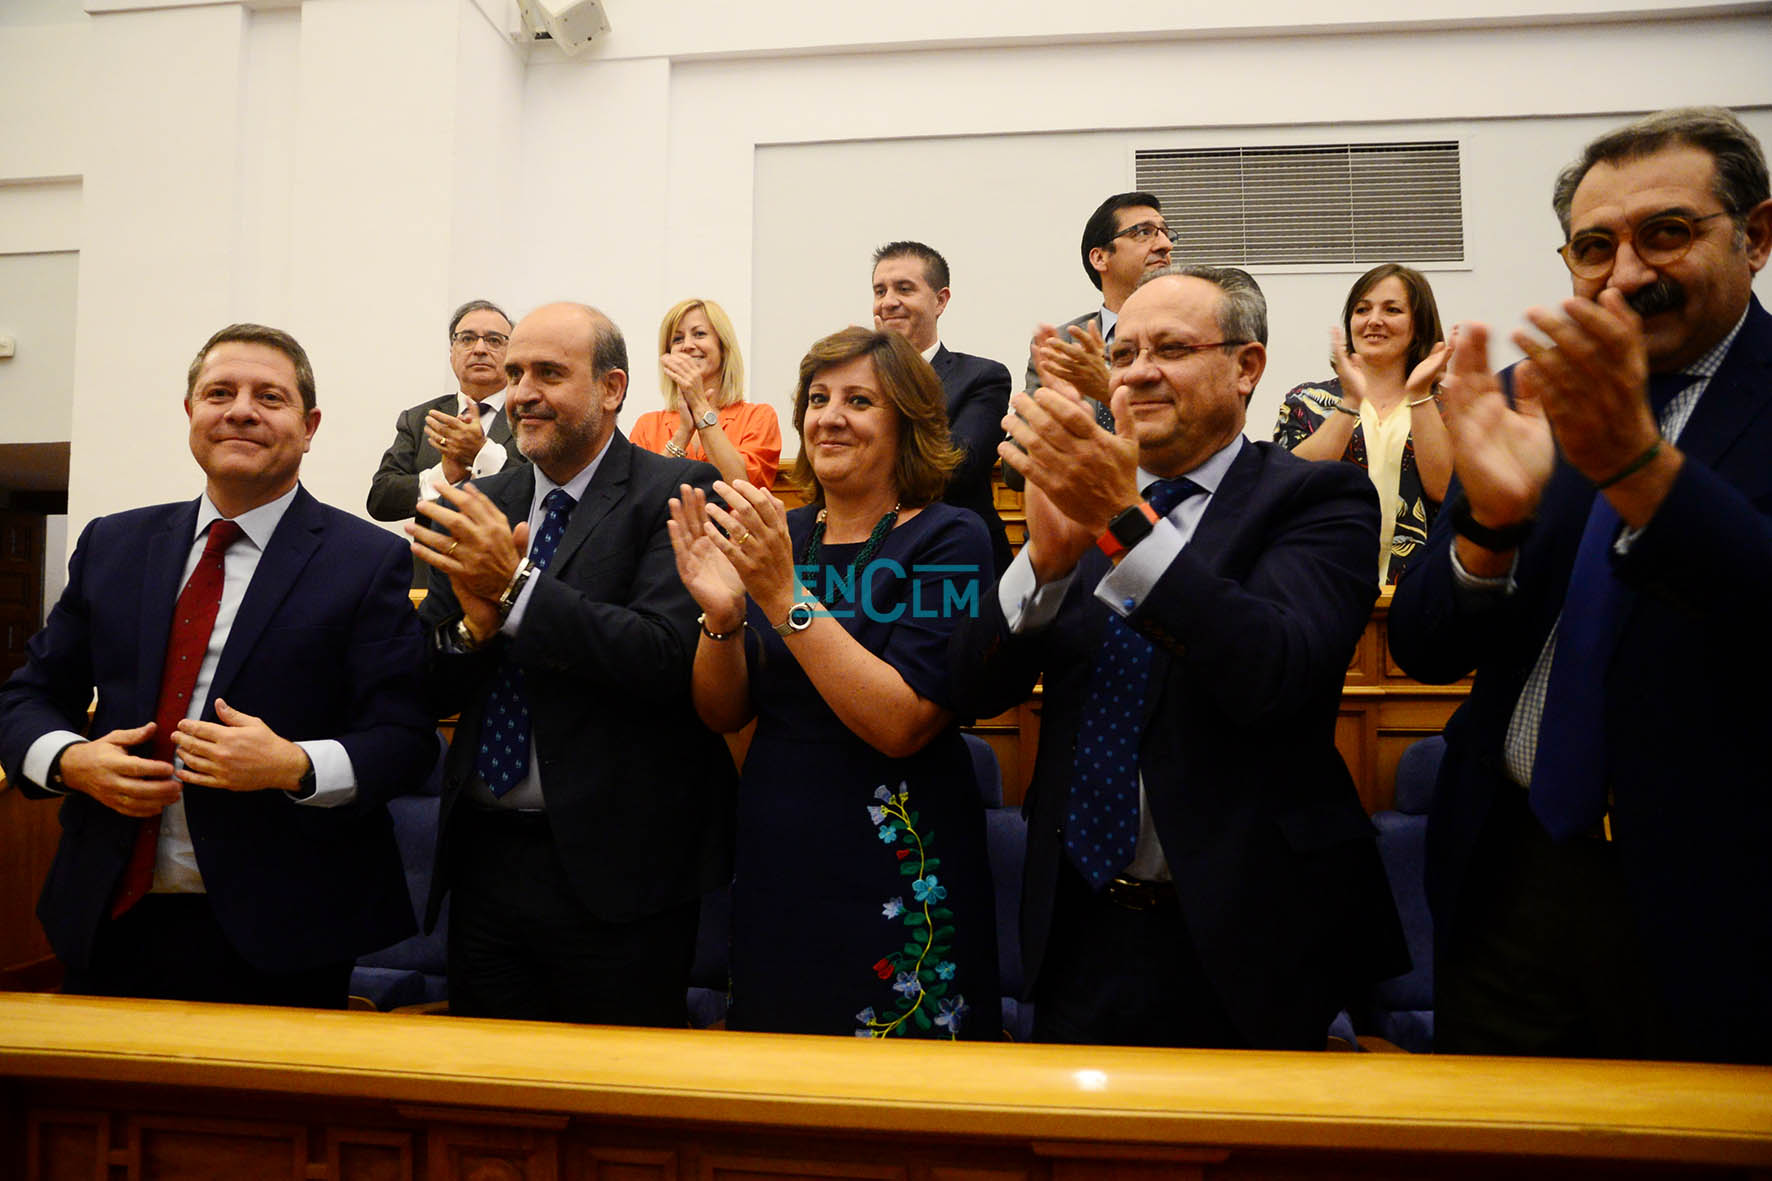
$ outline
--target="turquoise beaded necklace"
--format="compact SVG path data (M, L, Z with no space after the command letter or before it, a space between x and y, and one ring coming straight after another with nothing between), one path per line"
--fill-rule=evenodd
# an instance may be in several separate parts
M848 585L853 586L857 567L865 569L895 524L903 502L897 502L874 526L857 558L850 564ZM828 509L820 508L804 556L799 564L805 566L817 565L821 553Z

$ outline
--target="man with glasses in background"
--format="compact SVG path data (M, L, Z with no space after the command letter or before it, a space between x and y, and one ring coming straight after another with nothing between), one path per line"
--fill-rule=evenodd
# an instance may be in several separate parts
M437 480L457 485L469 478L487 476L526 462L512 442L511 430L503 412L506 383L503 361L512 323L497 305L477 298L460 306L451 317L449 332L451 365L459 390L404 410L397 421L395 440L384 453L367 497L367 511L375 520L396 521L414 518L419 499L435 499ZM412 586L418 590L426 585L429 568L415 559Z
M1527 359L1501 376L1489 371L1484 325L1461 329L1442 392L1457 477L1421 560L1401 582L1389 617L1391 651L1410 676L1437 683L1477 673L1470 697L1450 723L1430 828L1428 882L1436 925L1436 1049L1463 1052L1772 1062L1772 770L1762 742L1772 632L1759 623L1772 583L1772 320L1751 291L1772 250L1772 202L1762 147L1735 115L1716 107L1662 111L1597 138L1558 179L1553 194L1575 297L1524 313L1531 329L1512 335Z
M1407 968L1407 954L1369 822L1333 738L1345 671L1376 597L1377 500L1370 481L1351 464L1314 464L1242 435L1248 401L1265 367L1266 304L1257 284L1242 270L1202 266L1159 269L1125 301L1110 355L1114 432L1102 429L1076 391L1059 379L1013 398L999 455L1026 478L1029 542L954 641L955 709L985 717L1025 701L1042 673L1045 689L1038 756L1028 795L1028 848L1022 907L1022 958L1033 1001L1035 1040L1227 1048L1323 1050L1330 1021L1356 988Z

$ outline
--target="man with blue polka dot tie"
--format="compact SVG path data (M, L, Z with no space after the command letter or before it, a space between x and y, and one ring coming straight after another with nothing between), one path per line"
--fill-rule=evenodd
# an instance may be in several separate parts
M619 330L601 313L578 304L555 304L538 309L515 325L506 349L507 409L518 446L532 464L441 492L417 510L439 529L409 527L415 557L446 577L434 580L422 612L432 634L432 686L437 713L463 715L446 765L438 861L426 920L431 925L449 893L449 1005L459 1015L682 1027L701 896L731 877L729 814L737 780L725 743L698 722L690 698L690 665L698 635L697 608L680 582L667 536L668 500L684 482L709 490L717 474L712 466L635 449L615 427L627 385L626 349Z
M1310 463L1242 436L1247 402L1265 366L1266 304L1253 278L1233 268L1186 266L1151 271L1123 304L1109 351L1112 431L1058 373L1013 400L1000 455L1027 478L1028 544L954 640L960 712L985 716L1022 702L1045 675L1040 747L1025 810L1030 825L1021 932L1037 1041L1322 1050L1329 1023L1358 986L1405 970L1408 957L1369 823L1333 741L1343 674L1375 600L1377 508L1370 482L1353 466Z

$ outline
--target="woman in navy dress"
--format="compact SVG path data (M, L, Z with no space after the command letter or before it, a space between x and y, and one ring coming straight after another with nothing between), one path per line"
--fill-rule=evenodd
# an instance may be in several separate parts
M936 501L959 455L948 439L943 389L929 364L896 334L852 328L818 341L801 363L793 418L802 442L794 474L813 502L789 513L770 493L744 482L714 485L729 511L687 486L672 506L671 537L682 579L704 611L694 670L694 698L703 722L724 733L757 720L741 783L733 907L729 1028L782 1032L979 1039L1001 1036L994 912L981 797L948 697L947 637L992 585L990 541L977 516Z

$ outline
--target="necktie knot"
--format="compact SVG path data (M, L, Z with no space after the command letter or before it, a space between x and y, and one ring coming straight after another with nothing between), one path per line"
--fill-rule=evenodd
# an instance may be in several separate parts
M234 521L223 518L215 521L209 526L204 555L209 556L224 552L243 535L243 529Z
M1166 516L1179 504L1204 490L1201 486L1184 477L1154 480L1145 490L1145 499L1159 516Z

